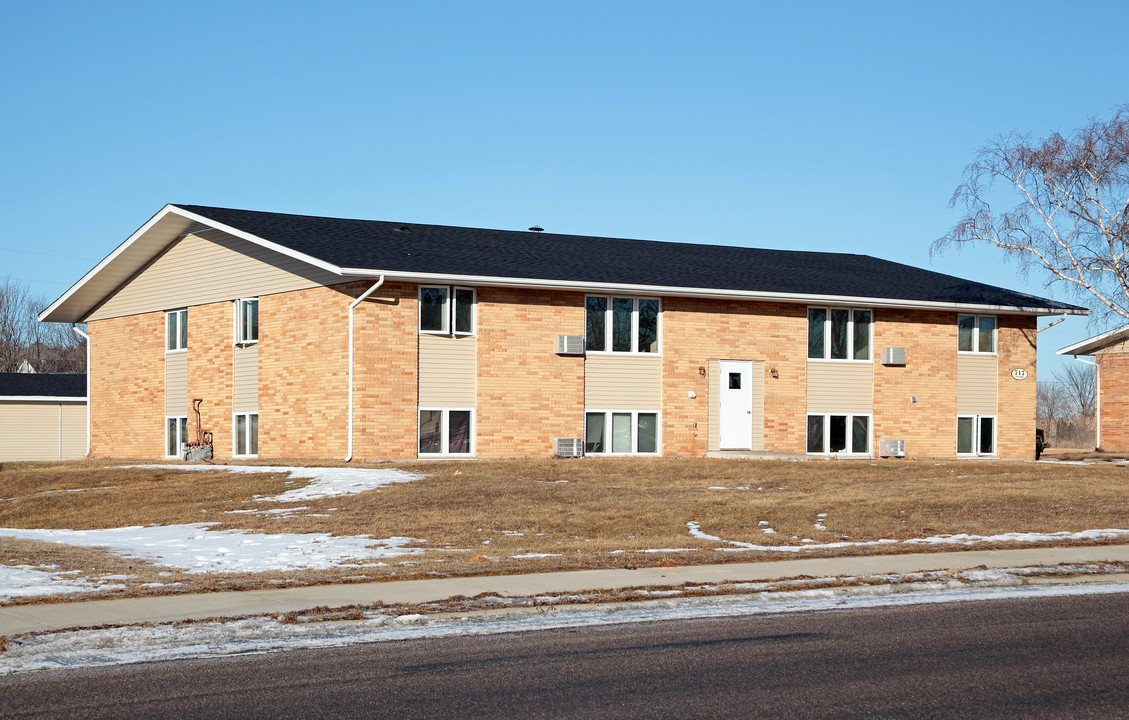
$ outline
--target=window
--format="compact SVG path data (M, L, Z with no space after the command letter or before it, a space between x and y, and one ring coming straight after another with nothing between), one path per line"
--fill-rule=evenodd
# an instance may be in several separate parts
M958 352L996 353L995 331L996 327L996 318L991 316L958 315Z
M995 455L995 434L996 418L991 416L962 416L957 418L957 455Z
M166 313L166 326L167 330L166 339L166 351L172 351L185 350L187 347L187 309L181 309Z
M258 413L241 413L235 415L235 456L257 456L258 417Z
M236 301L236 344L250 344L258 342L258 308L259 302L257 298L249 298Z
M586 350L592 352L637 353L659 353L659 327L660 303L658 299L645 298L588 296L586 300Z
M187 416L175 416L166 418L166 457L180 457L180 453L181 445L187 442Z
M871 361L871 342L873 319L873 312L867 309L833 308L808 308L808 359L819 359L866 361Z
M419 297L420 306L419 313L419 331L425 333L464 335L474 334L474 320L475 290L470 288L439 286L421 286Z
M420 409L419 414L419 455L470 455L473 451L473 409Z
M870 435L870 416L859 414L819 414L807 416L807 452L814 454L846 453L857 454L871 454Z
M645 411L596 411L586 413L585 432L585 454L658 454L658 413Z

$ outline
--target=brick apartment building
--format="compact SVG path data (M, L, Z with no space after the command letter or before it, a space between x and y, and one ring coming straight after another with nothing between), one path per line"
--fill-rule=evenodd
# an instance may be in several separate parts
M896 453L899 440L910 457L1029 457L1033 455L1037 317L1085 309L862 255L770 250L314 217L168 204L41 314L41 321L87 322L90 339L90 452L95 457L174 457L203 430L211 433L215 457L296 457L350 459L548 456L575 444L588 455L700 456L724 451L869 457Z
M1099 450L1111 452L1129 452L1129 324L1079 342L1059 350L1057 354L1079 356L1092 356L1096 374L1096 413L1097 423L1095 444Z

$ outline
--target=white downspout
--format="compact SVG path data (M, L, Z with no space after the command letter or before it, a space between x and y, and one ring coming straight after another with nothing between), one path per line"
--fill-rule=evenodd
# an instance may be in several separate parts
M347 431L348 437L348 450L344 461L348 462L352 460L353 454L354 382L354 309L372 293L383 285L386 277L382 274L377 282L353 302L349 305L348 316L348 404L347 416L348 427Z
M1095 361L1088 360L1077 356L1073 356L1075 360L1081 362L1094 366L1095 370L1095 416L1096 426L1095 449L1101 448L1101 414L1100 391L1100 365Z
M91 446L91 420L90 397L90 391L92 370L90 362L90 340L88 334L72 324L71 329L77 334L84 338L86 343L86 425L87 439L85 457L89 457Z

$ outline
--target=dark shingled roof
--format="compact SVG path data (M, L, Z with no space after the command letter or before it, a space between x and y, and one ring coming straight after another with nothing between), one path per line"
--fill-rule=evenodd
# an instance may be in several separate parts
M599 283L793 294L803 296L835 296L1048 309L1080 310L1075 306L864 255L751 248L374 221L330 218L185 205L176 206L341 268L397 273L455 275L534 280L553 280L579 284Z
M0 373L0 397L8 396L29 397L34 396L75 398L86 396L86 374L77 374Z

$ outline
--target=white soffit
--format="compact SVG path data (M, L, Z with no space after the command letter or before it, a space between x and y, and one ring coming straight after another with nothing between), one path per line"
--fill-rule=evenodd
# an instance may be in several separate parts
M1063 355L1089 355L1098 350L1121 341L1129 336L1129 324L1114 329L1058 350L1056 354Z
M107 297L142 269L194 223L200 223L338 274L340 270L335 266L275 244L258 237L172 205L167 205L39 315L39 321L79 323Z

